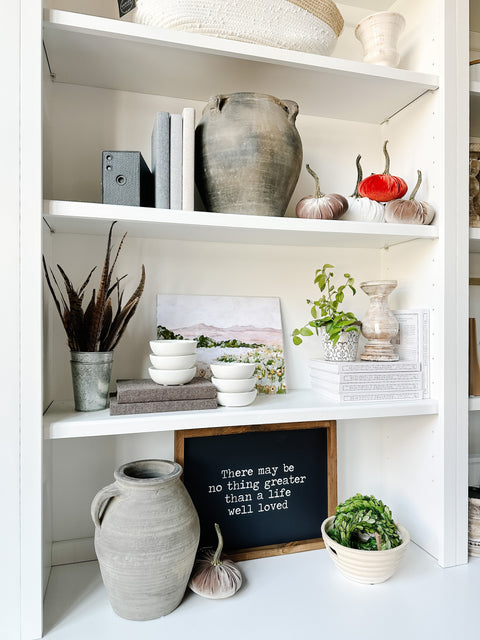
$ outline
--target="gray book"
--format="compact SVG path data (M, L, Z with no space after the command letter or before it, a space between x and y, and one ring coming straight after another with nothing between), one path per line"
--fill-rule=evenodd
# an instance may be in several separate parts
M156 113L151 140L151 158L152 172L154 177L155 207L169 209L170 207L170 113L163 111Z
M156 402L147 402L119 403L115 396L110 396L110 415L132 415L136 414L149 413L181 411L188 411L209 410L217 408L217 398L173 400L167 400Z
M183 172L183 120L181 114L171 114L170 117L170 209L182 210Z
M189 383L184 385L166 386L160 385L154 382L150 379L128 379L116 381L117 389L117 403L135 403L156 402L176 400L209 399L216 398L217 393L216 389L209 379L196 377Z

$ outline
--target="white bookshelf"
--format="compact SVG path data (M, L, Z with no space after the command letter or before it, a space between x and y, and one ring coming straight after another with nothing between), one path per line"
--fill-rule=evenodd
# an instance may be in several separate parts
M372 248L380 249L419 239L435 240L438 236L438 230L435 226L377 223L366 223L336 220L319 220L205 212L176 211L150 208L61 201L45 201L44 206L44 219L50 230L56 233L92 234L105 236L113 220L121 222L121 233L125 232L134 237L142 237L192 241L261 244L287 246L311 246Z
M381 123L427 91L438 88L438 75L381 67L359 62L220 39L62 11L51 10L45 12L44 35L50 66L56 81L152 94L171 95L205 101L221 87L224 93L235 91L255 91L281 96L286 83L296 95L302 95L302 108L305 114L366 122ZM321 85L321 99L317 91Z
M480 578L480 559L474 557L468 565L443 571L431 556L412 542L395 576L381 585L361 585L346 580L334 566L325 549L321 550L241 562L239 566L244 576L245 585L234 597L220 601L208 600L189 592L178 608L166 617L141 623L141 640L157 640L160 635L175 635L179 638L189 638L194 627L197 640L223 640L226 627L231 640L258 639L262 633L280 640L290 640L301 632L307 637L315 637L321 627L323 633L333 636L338 632L340 623L342 637L353 637L370 626L369 639L383 640L386 627L391 640L400 640L407 635L413 638L423 637L444 640L456 636L467 637L477 627L476 612L477 593L471 584ZM127 640L138 632L139 624L123 620L114 614L108 603L96 562L59 566L53 569L45 604L46 640L82 640L92 634L92 629L105 640Z
M71 402L54 402L45 414L44 421L44 439L55 439L156 432L184 429L262 424L315 421L320 420L344 420L426 415L436 414L438 410L438 402L433 399L400 402L352 403L339 404L322 399L311 390L292 390L283 395L259 395L251 405L242 408L222 407L213 410L172 412L121 416L110 416L108 409L91 412L75 412Z
M358 62L358 54L326 57L153 28L82 13L87 5L79 0L48 1L42 17L42 0L20 4L18 55L20 112L20 178L11 212L19 221L5 242L17 269L11 282L19 297L18 330L5 333L18 341L19 388L7 401L7 422L18 426L19 533L22 561L18 574L4 582L20 593L20 640L78 640L96 635L123 640L139 634L147 640L165 632L211 638L212 628L236 637L290 637L337 630L340 615L346 631L358 631L358 616L344 617L345 607L364 617L366 629L372 616L382 615L378 638L388 624L399 637L444 633L472 599L472 569L466 563L468 440L468 342L467 335L468 243L479 252L480 238L460 223L468 197L468 131L462 119L468 109L469 89L466 75L468 0L382 0L382 7L404 13L408 27L403 44L402 68L390 69ZM203 293L227 295L270 295L282 298L286 338L301 316L314 268L329 260L354 274L357 280L399 278L395 308L429 308L431 321L431 364L433 399L414 402L338 405L321 400L301 384L302 365L312 353L286 345L292 381L285 397L261 397L248 408L133 416L108 416L108 411L78 414L66 398L71 390L64 336L40 274L41 255L79 278L90 270L93 251L103 252L105 234L113 220L119 220L118 233L129 232L121 257L122 272L134 277L144 259L148 276L144 307L134 318L135 328L113 359L121 377L140 359L151 329L155 293ZM92 494L111 480L117 463L132 455L170 455L175 429L324 419L338 420L339 499L360 490L377 494L394 508L414 540L402 569L392 581L370 589L346 582L334 569L324 551L244 562L246 586L236 597L224 602L204 602L190 595L177 611L165 619L139 625L116 618L110 610L95 563L81 550L74 565L52 566L52 550L79 540L78 550L91 548L92 527L88 512ZM189 100L199 116L208 96L236 91L255 91L302 102L297 124L304 143L305 160L320 166L323 181L345 194L352 193L355 156L361 151L366 172L383 168L382 143L388 137L393 173L413 179L419 164L425 179L421 198L435 203L436 224L426 227L294 219L291 207L286 218L120 207L98 204L97 148L148 148L152 115L157 109L178 110ZM391 616L391 602L405 602L428 616ZM368 0L352 0L350 16L366 15L372 9ZM345 24L345 50L355 45L352 19ZM302 176L294 198L300 199L313 188ZM416 606L426 590L434 596L423 608ZM92 13L107 1L87 2ZM471 85L473 104L480 91Z

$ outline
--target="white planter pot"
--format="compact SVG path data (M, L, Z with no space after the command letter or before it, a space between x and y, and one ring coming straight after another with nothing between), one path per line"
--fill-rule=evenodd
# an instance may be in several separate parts
M324 521L321 528L323 541L328 552L334 563L345 577L353 581L366 584L376 584L386 581L394 574L400 563L408 546L410 539L408 531L402 525L397 525L402 541L401 545L392 549L376 551L349 548L342 545L333 540L327 533L333 525L335 516L331 516Z
M400 60L400 55L397 50L397 45L398 39L405 26L405 18L400 14L392 12L379 12L368 16L359 22L355 30L355 36L361 42L363 49L363 61L366 62L385 66L396 67Z
M337 343L335 345L329 338L323 326L319 331L322 342L323 343L324 359L328 361L342 361L344 362L355 361L357 355L360 332L360 326L357 331L342 332Z

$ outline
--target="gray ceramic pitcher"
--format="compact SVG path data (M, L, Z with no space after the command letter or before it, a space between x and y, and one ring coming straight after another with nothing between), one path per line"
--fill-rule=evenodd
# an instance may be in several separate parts
M113 609L121 617L132 620L148 620L167 615L179 605L184 595L195 558L199 540L200 529L198 516L192 501L181 479L182 467L177 463L166 460L141 460L122 465L114 474L115 482L102 489L95 497L91 506L91 512L95 527L95 548L107 594Z

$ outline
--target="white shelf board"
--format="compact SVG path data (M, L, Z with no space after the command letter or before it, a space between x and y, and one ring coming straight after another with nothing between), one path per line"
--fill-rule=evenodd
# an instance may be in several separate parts
M469 232L469 249L471 253L480 253L480 228L476 228L470 227Z
M376 585L363 585L349 581L340 574L324 549L237 563L244 577L244 584L234 597L223 600L208 600L188 591L181 605L167 616L156 620L141 622L127 621L117 616L110 607L96 561L54 567L51 572L45 600L45 640L84 640L89 637L105 640L129 640L136 637L145 640L173 637L184 640L194 636L196 640L230 640L261 639L294 640L300 637L310 638L327 637L401 640L424 638L442 640L454 638L474 638L478 635L478 584L480 580L480 558L471 558L468 564L443 570L435 560L412 542L395 575L387 582Z
M480 409L480 396L470 396L469 399L469 411L479 411Z
M117 226L118 233L127 231L130 236L137 237L195 241L258 244L265 245L382 248L419 238L434 239L438 238L438 229L434 226L319 220L205 212L177 211L151 208L64 201L44 201L44 219L54 233L106 234L112 221L116 220L122 223Z
M362 122L381 123L424 93L438 88L438 76L342 59L234 41L57 10L45 10L44 39L50 67L56 82L68 83L205 101L212 95L242 91L253 91L295 100L299 103L300 113Z
M122 416L110 416L108 409L94 412L75 412L71 402L54 402L44 416L44 439L71 438L167 431L211 427L240 426L254 424L286 423L325 420L335 420L434 414L438 413L438 402L433 399L403 402L347 403L338 404L324 400L311 390L292 390L283 395L259 395L253 404L240 408L220 407L213 410L168 412L151 414L141 414Z

